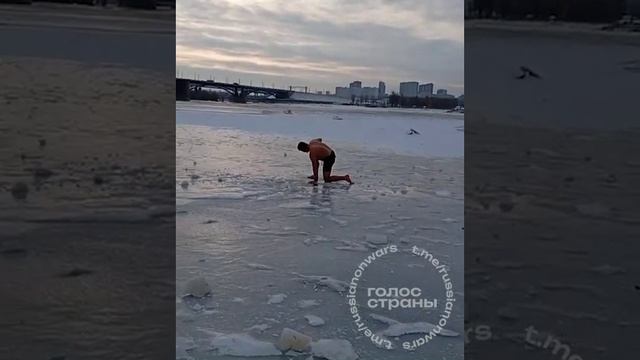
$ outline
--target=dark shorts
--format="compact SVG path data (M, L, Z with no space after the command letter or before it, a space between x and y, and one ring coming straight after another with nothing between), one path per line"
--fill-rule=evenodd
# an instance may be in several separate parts
M323 172L331 172L332 166L334 165L336 157L335 153L332 151L330 155L323 159L322 158L323 164Z

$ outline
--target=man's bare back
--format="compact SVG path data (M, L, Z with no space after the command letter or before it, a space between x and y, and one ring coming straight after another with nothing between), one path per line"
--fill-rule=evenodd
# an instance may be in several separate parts
M312 163L313 175L309 176L308 178L313 180L309 183L316 185L318 180L318 174L319 162L323 161L323 178L325 182L346 181L353 184L349 175L341 176L331 176L331 170L336 158L335 153L329 146L322 142L322 138L320 138L310 140L309 144L302 142L298 143L298 150L309 153L309 157Z
M319 137L318 139L314 139L309 142L309 155L310 159L316 158L320 160L325 158L329 156L333 150L327 145L323 143Z

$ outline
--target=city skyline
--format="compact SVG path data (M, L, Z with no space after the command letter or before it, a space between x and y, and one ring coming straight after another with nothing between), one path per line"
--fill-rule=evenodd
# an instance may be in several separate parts
M372 86L368 86L360 80L354 80L345 84L339 85L332 89L322 88L314 88L306 86L294 86L294 91L302 91L302 87L310 93L319 93L329 95L339 95L336 90L340 88L350 90L352 83L360 83L361 88L368 88L378 90L382 84L382 92L378 92L379 100L384 95L388 96L394 93L403 97L401 85L404 83L410 83L415 82L418 87L430 86L430 91L426 92L422 90L418 90L415 95L407 95L410 97L422 97L436 95L440 95L439 92L443 90L445 95L451 95L457 97L464 96L464 93L454 94L445 89L437 87L435 83L422 82L416 81L400 82L398 87L392 88L393 90L389 91L385 81L378 81L377 87ZM246 85L260 87L281 89L285 90L291 88L291 85L278 84L278 86L274 83L269 84L263 82L243 81L240 79L231 79L227 77L223 79L213 77L201 78L195 73L190 76L190 74L185 74L177 69L177 77L198 80L209 80L219 82L223 82L231 84L236 83L242 85Z
M177 73L185 77L196 77L202 80L214 78L218 81L236 82L285 88L291 85L306 86L314 91L335 91L336 86L345 86L356 78L368 86L376 87L380 80L386 83L387 93L398 92L400 82L410 81L431 82L457 95L464 94L463 51L463 0L404 1L374 0L353 4L337 1L315 2L291 1L232 1L186 0L178 3L177 13L176 56Z

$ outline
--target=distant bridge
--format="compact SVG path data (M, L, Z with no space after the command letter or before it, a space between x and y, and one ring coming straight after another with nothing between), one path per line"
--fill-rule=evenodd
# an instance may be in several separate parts
M214 88L222 90L231 95L232 102L246 102L247 98L250 94L267 96L273 96L277 99L289 99L294 92L295 91L289 90L243 85L236 83L231 84L209 80L196 80L180 78L176 78L176 99L189 101L189 94L191 90L199 88Z

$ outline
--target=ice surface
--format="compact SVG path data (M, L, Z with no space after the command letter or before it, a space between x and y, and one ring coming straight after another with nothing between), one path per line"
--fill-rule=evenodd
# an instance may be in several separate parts
M297 303L297 307L303 309L304 309L320 305L320 302L317 300L313 299L310 299L306 300L299 300Z
M196 343L192 340L194 339L177 336L176 339L176 360L193 360L194 358L188 352L196 348Z
M343 292L348 288L348 283L328 276L304 275L295 273L293 274L304 280L317 284L319 286L325 286L329 288L338 292Z
M362 244L354 241L342 240L343 245L334 247L336 250L353 251L365 251L363 252L369 251L369 248Z
M389 325L388 328L380 332L381 335L391 337L398 337L404 335L420 333L428 333L437 329L438 327L434 324L426 322L421 322L403 323L393 319L377 314L371 314L370 316L374 319ZM460 335L458 333L447 329L442 329L437 335L453 337Z
M207 125L253 132L278 135L304 140L319 137L337 142L357 144L373 150L385 149L404 154L455 157L463 157L463 133L457 130L463 123L463 116L442 111L415 109L378 109L332 105L285 105L293 110L293 114L284 117L281 113L264 113L260 110L271 110L282 105L264 104L215 104L195 102L177 104L177 124ZM340 113L341 121L332 121L326 112ZM411 128L418 130L421 135L406 135Z
M354 360L358 359L358 356L354 350L351 343L349 341L341 339L322 339L311 343L311 351L314 356L330 360Z
M271 328L271 326L267 324L256 324L246 329L249 331L256 331L260 333L262 333L267 330Z
M384 245L388 243L389 242L388 237L387 235L375 233L369 233L365 235L365 241L375 245Z
M286 352L291 350L299 352L306 352L309 350L312 339L311 337L289 328L284 328L281 333L279 338L275 346L281 351Z
M213 339L211 343L211 348L215 351L217 355L242 356L250 357L267 356L277 356L281 355L281 351L277 349L273 343L265 341L258 340L246 334L217 334Z
M270 295L269 294L267 303L270 304L277 304L281 303L286 299L287 295L283 294L276 294L274 295Z
M368 360L402 360L414 358L416 353L380 349L366 339L358 337L344 298L354 270L374 248L390 243L433 247L451 266L451 275L458 289L464 285L462 268L463 249L449 244L463 244L463 203L451 197L434 196L435 191L443 190L455 194L463 194L463 161L456 157L438 158L373 148L365 144L357 132L342 135L341 139L354 138L345 142L330 136L323 139L337 151L334 174L351 174L358 182L354 185L321 183L314 187L307 184L311 169L308 157L294 148L300 138L285 134L303 126L290 123L291 128L260 132L258 128L268 123L253 123L252 116L270 122L269 116L287 117L285 121L313 121L317 115L332 124L351 122L349 114L339 113L344 120L336 122L323 106L306 106L286 116L281 112L249 114L252 107L231 105L227 108L234 123L217 111L205 111L209 105L194 102L188 106L200 106L202 125L179 124L176 129L176 192L178 212L176 220L176 282L179 290L197 274L205 274L215 294L196 302L202 308L195 312L186 301L176 303L176 330L179 335L208 344L214 336L204 330L227 334L250 334L254 340L274 343L284 327L314 336L314 340L342 338L349 341L355 353ZM384 259L369 275L381 280L381 286L397 287L399 277L410 282L423 281L425 287L441 286L441 279L425 280L424 269L406 267L417 260L409 254L401 251L398 258ZM418 351L423 358L461 359L464 340L454 337L439 341ZM462 332L464 311L461 300L454 305L454 314L446 327ZM420 121L415 112L401 115L391 112L384 121L403 123L402 117ZM188 353L196 359L211 359L205 345ZM304 316L312 314L326 321L324 326L311 326ZM431 132L411 125L422 134L408 137L417 142ZM457 223L441 222L443 218L459 219ZM308 354L287 354L303 360ZM395 129L406 138L404 125ZM398 318L410 323L411 313ZM183 119L194 113L177 111ZM458 146L462 149L462 134L458 131ZM451 120L430 118L425 123ZM182 180L189 183L187 190L180 187ZM430 237L444 242L428 243ZM264 359L278 360L280 355Z
M274 270L274 268L270 266L262 264L252 263L247 264L248 267L255 270L270 271Z

